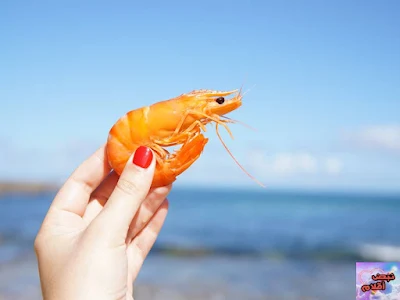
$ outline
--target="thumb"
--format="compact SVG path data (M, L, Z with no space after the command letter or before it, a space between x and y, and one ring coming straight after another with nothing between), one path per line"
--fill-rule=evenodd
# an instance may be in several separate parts
M150 189L154 174L155 166L155 161L153 153L151 149L146 147L140 146L135 152L128 161L117 183L115 188L103 209L96 219L96 223L102 227L102 234L110 243L113 239L117 244L125 243L126 236L130 225L141 204L145 199Z

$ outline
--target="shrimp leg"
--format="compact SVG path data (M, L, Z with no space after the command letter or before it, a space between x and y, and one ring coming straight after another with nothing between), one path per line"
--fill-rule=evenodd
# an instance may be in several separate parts
M194 135L188 140L184 143L182 147L175 153L171 155L171 157L166 160L165 166L175 174L178 175L182 173L190 167L200 156L204 148L208 141L208 138L205 138L201 133L197 133L199 134Z
M197 120L184 131L176 134L174 132L170 137L159 140L154 140L154 144L155 143L159 145L168 147L169 146L174 146L179 144L183 144L195 135L200 133L200 128L203 128L204 126L201 122Z

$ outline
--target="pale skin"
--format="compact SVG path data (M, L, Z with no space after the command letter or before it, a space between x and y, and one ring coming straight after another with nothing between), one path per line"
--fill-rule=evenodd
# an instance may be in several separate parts
M76 169L57 194L50 207L35 241L35 249L37 257L43 297L44 300L87 300L91 299L102 300L133 299L133 284L164 223L168 209L168 202L166 198L172 186L150 189L155 167L155 154L147 170L132 164L132 155L120 177L111 171L106 160L104 145L95 153Z

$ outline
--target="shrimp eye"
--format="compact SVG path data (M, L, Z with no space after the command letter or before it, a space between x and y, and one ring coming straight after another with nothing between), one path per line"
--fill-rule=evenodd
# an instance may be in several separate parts
M224 97L220 97L216 99L216 102L219 104L223 104L225 100Z

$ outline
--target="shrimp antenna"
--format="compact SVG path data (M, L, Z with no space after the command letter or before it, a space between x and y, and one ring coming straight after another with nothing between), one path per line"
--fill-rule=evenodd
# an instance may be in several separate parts
M222 122L233 123L237 123L242 125L254 131L256 131L258 130L254 128L245 123L231 118L224 115L219 116L226 119L226 120ZM238 95L241 95L243 86L239 89ZM242 97L248 92L252 89L248 89L247 91L242 94ZM255 84L254 86L251 88L254 88Z
M248 79L246 77L248 76L246 75L244 80L238 93L238 95L241 95L243 87L245 85L245 81ZM248 92L256 86L256 84L254 84L252 88L248 89L247 91L242 94L242 97Z
M226 119L229 121L222 121L224 122L233 123L237 123L242 125L254 131L256 131L258 130L254 128L245 123L228 117L224 115L219 116ZM238 95L241 95L243 87L243 85L242 85L238 92ZM242 94L242 97L248 92L252 89L248 89L247 91ZM254 86L251 88L254 88L255 84Z
M219 133L218 126L220 124L216 123L216 132L219 139L226 150L235 162L242 170L245 173L254 181L260 185L260 186L265 188L265 185L264 185L253 176L247 172L244 168L237 160L233 155L224 142Z
M258 130L254 128L243 122L230 118L226 116L222 115L221 117L222 117L228 120L229 121L224 121L226 122L233 123L237 123L242 125L254 131L256 131Z
M242 97L247 93L253 89L256 85L255 83L254 85L242 94Z

